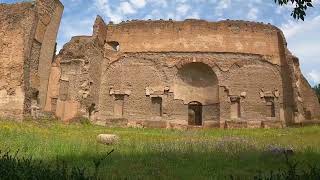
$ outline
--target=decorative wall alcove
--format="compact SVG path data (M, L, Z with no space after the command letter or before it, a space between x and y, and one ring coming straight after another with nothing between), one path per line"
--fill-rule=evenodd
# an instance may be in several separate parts
M203 105L207 105L214 104L219 102L219 96L218 79L216 75L210 66L201 62L193 62L184 65L178 69L178 72L176 76L174 87L174 98L182 100L187 104L193 101L198 101Z

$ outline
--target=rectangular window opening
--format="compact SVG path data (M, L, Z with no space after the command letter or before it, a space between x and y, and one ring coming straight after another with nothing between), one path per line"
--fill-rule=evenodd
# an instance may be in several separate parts
M115 95L114 98L115 98L114 107L114 115L116 118L120 118L123 117L123 113L124 101L124 95Z
M151 98L152 106L152 113L157 116L160 116L161 118L162 114L162 98L160 97L153 97Z
M231 110L230 108L231 114L231 119L237 119L241 117L240 101L240 100L241 99L237 98L231 101Z

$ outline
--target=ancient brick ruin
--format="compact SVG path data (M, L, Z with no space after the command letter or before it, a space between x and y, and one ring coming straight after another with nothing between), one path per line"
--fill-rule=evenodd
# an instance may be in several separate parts
M38 0L34 2L30 2L14 4L0 4L0 116L6 118L21 119L25 116L37 113L44 108L47 93L48 81L50 73L50 68L54 55L55 50L56 38L63 10L63 5L57 0Z
M54 57L55 41L63 7L58 1L37 0L35 4L27 3L0 6L1 29L0 58L1 67L0 96L0 116L11 117L39 116L50 113L67 122L83 117L89 118L94 123L104 125L171 128L203 127L208 128L236 128L283 127L287 125L318 122L320 115L320 106L314 92L300 71L298 58L292 55L287 48L286 40L281 30L272 25L245 21L230 21L208 22L203 20L167 21L129 21L118 24L105 24L101 17L96 18L92 36L75 36L65 45L58 55Z

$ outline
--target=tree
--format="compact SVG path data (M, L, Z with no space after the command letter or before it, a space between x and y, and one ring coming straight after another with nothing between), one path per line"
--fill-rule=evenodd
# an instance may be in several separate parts
M313 88L315 91L318 98L320 104L320 84L319 84Z
M306 17L306 12L308 8L309 7L313 7L312 0L274 0L275 2L281 6L286 5L290 5L290 3L295 6L292 11L291 16L295 19L299 20L300 19L304 21L305 15Z

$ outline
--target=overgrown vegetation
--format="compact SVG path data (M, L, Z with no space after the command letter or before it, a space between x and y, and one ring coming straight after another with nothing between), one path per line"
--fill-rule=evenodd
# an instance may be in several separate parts
M318 98L320 104L320 84L317 85L313 88L315 91Z
M12 179L19 180L30 179L65 180L95 180L104 179L100 174L100 167L101 163L114 151L112 150L103 158L94 160L95 169L93 174L89 174L85 168L74 167L70 167L63 161L58 161L53 165L47 165L42 163L42 161L37 161L30 158L23 158L21 159L17 158L18 152L14 153L7 152L3 153L0 150L0 175L1 179ZM316 180L320 179L320 169L315 165L309 165L307 169L302 171L298 169L299 162L292 162L289 158L290 154L283 152L285 159L285 165L287 166L275 172L273 171L268 172L260 171L255 175L252 175L251 179L260 180L273 180L271 179L280 180L305 180L307 179L312 180ZM232 175L228 176L225 176L224 179L242 179L243 177L236 175ZM215 174L212 176L206 177L211 179L216 178Z
M56 122L36 122L32 121L19 123L4 121L0 121L0 148L2 152L0 158L0 176L5 178L14 174L25 179L38 179L42 178L44 174L57 179L161 179L229 179L233 177L237 179L278 179L288 179L292 179L293 175L298 179L319 177L319 169L317 165L320 160L320 127L314 126L299 128L273 129L252 129L224 130L216 129L183 131L156 129L108 128L94 126L86 124L76 124L66 125ZM112 133L120 136L120 142L112 147L96 143L96 136L101 133ZM293 149L293 155L286 157L281 153L273 151L274 147ZM114 148L114 152L108 155Z
M35 179L58 180L56 179L63 180L67 180L71 179L80 180L93 180L102 179L102 177L99 177L100 163L106 158L114 151L112 150L103 158L97 159L93 161L95 168L94 172L91 174L87 172L85 168L75 167L68 167L65 161L61 161L57 160L54 165L50 165L46 164L41 161L37 161L32 159L32 157L26 157L18 158L19 151L12 153L10 151L4 152L0 152L0 179L12 179L16 180Z

